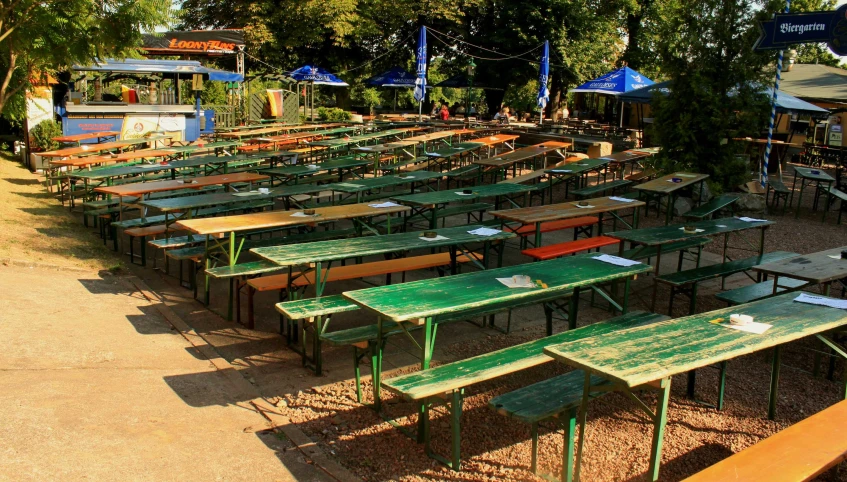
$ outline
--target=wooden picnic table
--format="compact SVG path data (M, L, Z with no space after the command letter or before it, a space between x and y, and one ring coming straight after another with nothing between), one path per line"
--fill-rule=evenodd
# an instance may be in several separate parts
M294 145L318 138L322 138L339 134L345 134L359 130L353 127L340 127L331 129L283 134L265 137L259 137L253 138L247 141L249 146L253 148L259 147L260 148L270 147L276 149L282 146L289 146Z
M351 194L355 194L357 198L357 202L362 202L363 194L370 191L375 191L390 187L410 185L411 194L415 194L415 184L424 185L430 181L439 180L444 176L440 173L425 171L415 171L401 174L359 179L349 182L339 182L328 185L327 188L335 192Z
M578 188L586 184L589 175L593 172L597 173L597 179L600 183L601 176L601 172L605 171L611 160L600 158L589 158L587 159L579 159L572 162L567 162L566 165L547 169L544 172L552 178L557 177L566 182L566 197L568 192L569 182L575 181L575 187ZM549 197L552 202L552 191L555 183L551 182L549 188Z
M123 214L123 198L127 196L140 197L142 201L152 193L170 191L191 188L195 189L215 185L222 185L226 186L236 183L250 183L251 187L254 182L268 179L268 176L254 173L241 172L237 173L198 177L185 180L169 180L140 183L132 183L113 186L97 186L93 191L112 196L117 196L119 200L119 214L121 221Z
M51 139L61 143L75 143L79 146L83 140L87 140L96 139L98 143L105 139L110 138L116 140L121 133L118 131L102 131L98 132L83 133L79 134L58 136Z
M773 293L777 294L779 287L779 277L787 277L806 281L823 286L823 294L829 295L832 282L847 279L847 259L841 259L841 252L847 250L847 245L837 248L803 255L753 267L754 270L765 275L773 276L774 289Z
M122 151L125 148L172 138L172 135L159 135L155 136L94 144L83 144L77 147L72 147L39 153L41 157L49 158L94 155L93 154L114 150Z
M589 207L581 207L578 202L569 202L488 212L493 216L500 219L505 227L507 222L516 222L522 225L535 225L535 247L541 246L541 224L546 222L592 215L596 214L600 218L598 235L603 235L603 215L608 212L616 221L620 221L630 229L636 229L638 225L638 209L646 204L641 201L633 200L629 202L611 199L610 196L583 200ZM634 209L632 224L628 223L618 216L616 212L628 209Z
M427 169L431 168L434 164L440 168L446 165L448 171L452 169L454 159L457 160L457 164L461 165L464 160L468 159L473 160L479 158L479 151L485 145L477 142L460 142L429 152L423 152L428 159Z
M642 160L653 156L653 153L642 151L636 149L634 150L628 150L615 153L600 157L606 159L613 163L623 166L622 174L625 174L625 168L628 163L631 167L631 174L634 173L635 164Z
M545 159L549 153L557 153L563 160L565 156L561 151L573 145L567 142L550 141L542 143L514 150L514 151L493 156L483 159L477 159L472 162L492 171L493 171L495 181L501 172L504 178L507 170L511 167L513 170L513 176L516 175L516 168L519 163L524 163L527 161L532 161L532 170L539 168L535 165L538 158ZM481 170L480 177L484 174Z
M607 233L606 235L620 240L619 249L619 255L623 254L626 242L641 245L641 249L655 248L654 284L652 298L652 306L655 307L657 291L657 278L659 274L663 246L675 242L712 236L723 235L724 239L722 253L722 262L726 262L727 256L729 234L738 233L752 229L760 229L758 248L758 255L764 255L765 233L768 227L776 223L772 221L747 222L737 218L726 218L689 222L683 225L669 225L624 231L618 231ZM688 233L682 228L686 226L692 226L696 229L694 233Z
M519 184L505 184L501 183L474 187L467 195L463 190L449 189L438 191L390 197L394 201L414 207L410 215L419 215L424 216L424 211L430 211L430 228L437 228L437 223L439 206L452 202L471 201L476 201L483 198L495 197L495 207L499 207L500 199L504 197L516 207L520 207L512 201L508 199L508 195L522 194L526 197L533 187Z
M364 203L362 204L341 205L316 208L313 216L304 215L303 210L272 211L239 215L186 220L177 222L174 227L206 237L204 260L207 271L220 260L230 266L237 264L241 243L237 242L237 235L261 230L282 229L306 226L315 227L319 224L333 221L352 220L360 235L364 228L378 235L379 231L369 225L366 220L383 216L387 217L386 231L391 233L391 215L407 212L411 209L406 206L396 206L377 208ZM209 304L210 288L209 275L206 273L205 292L205 303ZM230 284L230 302L232 299L232 284ZM227 234L218 239L219 234Z
M497 134L493 135L485 136L469 139L467 142L479 143L486 147L488 156L489 158L493 149L496 154L497 145L502 145L514 152L514 143L520 136L512 134Z
M343 296L375 315L379 324L377 346L382 347L383 323L387 322L423 326L424 339L421 343L421 369L426 370L430 365L435 338L435 327L440 321L469 318L525 306L556 302L564 298L570 298L569 320L576 320L578 313L578 299L582 288L600 289L599 285L624 280L626 286L621 303L614 302L611 296L607 298L619 311L627 312L629 282L639 274L649 272L651 267L640 263L626 268L592 259L597 253L591 253L440 278L344 292ZM510 278L517 275L527 275L533 280L540 280L546 287L538 286L531 288L508 288L495 278ZM379 408L379 395L380 379L373 382L375 406ZM378 379L382 369L375 369L375 375ZM428 419L424 411L421 422Z
M124 162L142 159L158 159L163 158L181 157L183 153L170 149L140 149L107 156L100 155L81 157L73 157L65 159L51 160L49 162L52 167L89 168L94 165L100 164Z
M667 196L667 208L665 224L669 224L672 217L674 201L678 192L682 189L693 185L699 183L702 191L702 186L709 175L703 174L681 172L677 172L634 186L635 189L647 196L653 196L659 198ZM672 181L679 178L678 182ZM700 196L695 196L699 199Z
M827 189L831 188L836 179L834 178L821 169L796 166L794 168L794 178L789 206L793 205L794 192L798 192L797 185L799 179L799 189L797 210L795 212L795 219L799 216L803 192L805 187L814 185L817 189ZM824 194L825 204L822 217L823 222L829 209L830 196ZM814 208L817 209L817 195L815 198ZM826 184L826 188L821 187Z
M768 349L774 350L770 389L769 418L773 419L776 411L781 345L812 335L825 339L822 334L830 330L847 325L847 310L795 302L796 293L789 293L756 302L619 331L545 348L544 353L561 362L585 371L585 385L579 417L581 434L576 457L576 481L579 477L588 403L591 392L611 389L623 392L640 401L635 392L646 388L659 391L656 410L652 412L644 401L638 405L654 422L649 472L652 481L658 479L672 376ZM747 333L723 326L734 312L752 316L755 322L771 324L772 328L761 334ZM611 384L592 388L590 378L592 374L607 379Z
M369 160L346 157L341 157L328 160L320 163L291 165L261 170L261 172L270 176L274 179L281 178L285 182L293 180L296 185L300 178L310 176L320 172L327 172L338 171L338 182L342 181L345 174L352 173L359 168L371 165Z

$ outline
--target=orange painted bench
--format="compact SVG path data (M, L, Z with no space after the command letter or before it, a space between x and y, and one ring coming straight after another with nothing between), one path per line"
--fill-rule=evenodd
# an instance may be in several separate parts
M597 236L595 237L587 238L524 250L522 252L523 254L531 257L537 260L547 260L577 253L610 245L618 244L621 240L605 236Z

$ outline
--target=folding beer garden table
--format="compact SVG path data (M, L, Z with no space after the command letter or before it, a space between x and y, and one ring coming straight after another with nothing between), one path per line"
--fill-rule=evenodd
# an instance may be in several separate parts
M268 175L274 180L280 179L284 183L288 183L293 181L293 184L298 184L301 178L312 176L318 173L323 172L331 173L336 170L338 174L338 182L342 181L345 174L353 174L371 164L369 160L345 156L327 160L320 163L312 164L306 164L290 165L268 169L263 169L261 172Z
M785 277L802 280L822 286L824 295L829 295L832 282L847 279L847 259L841 258L841 253L847 249L847 245L841 247L799 256L756 266L752 269L763 274L773 276L773 293L776 294L780 290L779 277Z
M580 159L564 165L545 170L545 173L552 178L559 178L567 183L569 183L575 180L577 189L585 181L591 172L597 172L598 183L600 180L601 172L605 170L611 160L600 158L591 158L587 159ZM551 182L549 187L550 195L552 201L552 193L553 185L558 183ZM567 195L567 189L570 184L566 184L566 197Z
M484 159L477 159L472 162L479 165L484 169L492 171L494 180L502 176L504 179L507 169L512 168L513 177L516 173L518 164L524 164L529 161L533 170L544 167L544 162L549 154L554 153L562 159L566 157L561 151L573 145L568 142L549 141L544 143L521 148L508 153L504 153ZM484 177L482 169L480 172L480 178ZM539 158L541 161L541 166L537 166Z
M669 224L672 217L675 198L680 190L699 183L702 193L702 186L709 175L703 174L681 172L677 172L634 186L635 189L646 196L658 198L667 196L667 208L665 224ZM698 200L700 196L696 196ZM695 204L699 205L699 201Z
M593 259L598 253L588 253L579 255L440 278L344 292L343 296L376 316L379 325L377 347L382 347L383 327L384 322L396 322L411 337L407 330L408 325L423 326L423 340L419 343L413 339L421 351L421 369L426 370L430 365L438 323L487 315L519 307L542 304L554 304L564 298L570 298L569 321L576 321L580 288L592 288L600 291L599 285L625 280L624 298L618 304L610 296L606 297L616 309L625 313L627 309L629 284L637 275L651 271L649 265L638 263L632 266L624 267ZM528 275L535 285L531 288L509 288L496 278L510 278L520 275ZM379 398L380 379L373 380L375 406L379 409ZM376 378L381 378L381 353L374 371ZM428 419L425 405L421 423ZM550 316L554 307L544 309Z
M457 165L461 165L464 160L473 160L479 158L479 151L486 144L474 142L461 142L429 152L424 151L424 155L428 158L428 169L434 165L440 168L446 165L447 170L451 170L455 159Z
M794 168L794 181L792 187L791 199L789 201L789 206L793 205L793 197L795 192L798 192L797 186L799 182L798 204L795 213L795 219L799 216L803 193L805 186L814 186L818 189L829 189L835 181L834 178L819 168L811 168L796 166ZM829 207L830 195L824 195L825 205L823 210L822 221L825 219ZM815 209L817 202L817 195L815 201Z
M61 143L74 143L78 146L82 145L82 141L96 139L96 144L108 139L117 140L120 134L120 131L102 131L100 132L92 132L54 137L52 140Z
M525 199L524 203L526 206L528 193L533 190L532 186L517 184L502 184L485 185L472 188L470 193L465 193L463 189L454 189L390 197L394 201L414 207L405 221L417 216L427 217L425 212L429 212L430 229L437 227L438 212L441 206L451 202L470 201L476 201L483 198L495 197L495 206L499 206L502 198L516 207L521 207L507 196L523 194Z
M579 480L588 405L591 394L598 392L619 391L639 402L635 405L647 414L654 425L648 476L654 481L658 479L672 377L728 360L769 349L774 349L768 415L771 420L775 417L779 377L781 345L809 336L816 336L830 346L837 346L822 335L828 331L847 325L847 310L793 301L799 293L787 293L778 296L742 305L628 329L545 348L546 354L561 362L584 371L585 379L582 402L579 412L580 435L577 450L575 479ZM773 325L761 335L727 327L730 315L736 313L752 316L755 322ZM636 392L645 389L659 391L655 411L639 399ZM591 384L591 375L606 379L607 383ZM844 358L845 354L839 347L837 353Z
M326 185L325 188L338 193L344 193L350 196L356 195L356 203L362 203L365 192L376 191L391 187L410 185L410 194L414 194L416 185L426 186L428 182L436 181L436 189L433 191L438 191L437 184L443 176L443 174L429 171L417 171L391 175L387 175L378 177L359 179ZM388 197L396 193L391 193L387 195L373 195L377 198ZM342 205L346 199L342 198L339 201Z

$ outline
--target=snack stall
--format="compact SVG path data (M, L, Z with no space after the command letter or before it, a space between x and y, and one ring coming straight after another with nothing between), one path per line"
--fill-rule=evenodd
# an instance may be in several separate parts
M153 131L167 134L177 141L195 141L201 134L212 133L214 126L214 111L201 109L199 92L202 88L203 81L243 82L242 74L203 67L200 62L181 60L128 59L124 60L104 60L89 66L72 66L74 72L83 73L65 97L64 102L55 109L61 117L64 136L101 131L118 131L122 140L142 137ZM193 105L184 103L180 92L182 82L191 82L194 94ZM121 95L104 93L104 86L110 82L114 88L116 83L120 83ZM170 88L160 88L160 81L169 80ZM143 83L126 85L127 78L138 83L140 78ZM88 87L89 82L94 84L93 95Z

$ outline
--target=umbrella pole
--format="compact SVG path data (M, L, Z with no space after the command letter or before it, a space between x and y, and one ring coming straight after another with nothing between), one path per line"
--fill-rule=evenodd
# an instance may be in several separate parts
M314 98L314 91L315 85L313 81L311 84L311 103L310 101L311 107L311 119L313 123L315 120Z

